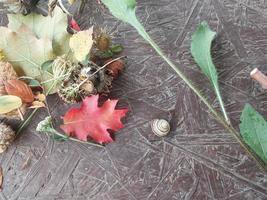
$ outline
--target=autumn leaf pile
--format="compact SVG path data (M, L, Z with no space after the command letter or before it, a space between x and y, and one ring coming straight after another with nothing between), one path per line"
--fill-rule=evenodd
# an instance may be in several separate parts
M69 23L67 14L59 6L54 6L49 16L44 16L33 12L27 15L21 14L8 14L8 23L7 27L1 26L0 31L1 35L0 40L0 114L2 118L22 119L22 126L25 125L25 113L32 109L47 108L49 107L46 96L57 93L65 103L73 102L77 103L81 102L81 108L72 108L65 114L61 128L65 133L56 132L53 126L53 120L49 125L49 130L59 137L63 135L85 141L94 141L101 144L113 141L109 131L116 131L123 127L123 125L120 120L127 113L128 109L116 110L115 107L119 100L108 100L99 108L98 101L99 95L107 95L111 88L112 81L123 69L125 64L121 57L116 58L118 54L122 52L122 46L112 43L108 34L100 28L95 31L92 27L86 30L82 30L73 18ZM49 132L47 126L42 128L42 121L37 129L45 132Z

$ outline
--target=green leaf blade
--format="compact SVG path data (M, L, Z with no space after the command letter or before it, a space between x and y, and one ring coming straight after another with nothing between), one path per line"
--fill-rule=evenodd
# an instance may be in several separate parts
M242 137L246 144L248 144L262 160L266 163L267 163L267 123L263 117L250 105L246 104L243 110L241 115L240 132Z
M110 12L117 18L123 21L131 24L133 21L134 16L135 18L135 13L136 1L134 0L102 0L102 3L109 8Z
M16 109L20 108L22 104L22 100L19 97L11 95L2 95L4 96L0 96L0 114L3 114L8 113Z
M217 72L212 60L211 55L211 46L212 42L216 35L216 33L210 30L209 26L208 26L207 22L202 22L197 29L193 35L192 39L191 48L191 52L194 59L199 66L203 72L209 79L212 83L212 84L217 86L218 85L217 81L218 77L217 76Z
M191 53L195 61L198 65L207 78L208 78L212 85L215 91L217 97L225 119L229 124L229 119L225 110L224 104L220 93L218 82L218 76L216 68L214 64L213 63L211 55L211 48L212 42L216 35L216 33L211 30L208 25L205 21L200 24L195 32L192 37L191 48Z

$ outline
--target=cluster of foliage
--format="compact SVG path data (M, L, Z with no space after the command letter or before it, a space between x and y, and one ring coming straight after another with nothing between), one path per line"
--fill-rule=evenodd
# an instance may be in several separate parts
M32 117L38 108L50 108L45 98L49 95L66 91L63 95L69 95L77 102L76 96L83 92L81 107L80 109L72 108L66 113L61 127L66 135L60 133L53 128L53 120L50 116L39 123L37 130L50 133L50 135L59 139L70 139L76 141L83 141L92 140L98 143L107 143L112 141L110 134L107 130L111 130L115 131L123 127L120 120L127 113L127 109L115 110L117 100L109 100L104 103L102 107L98 107L98 94L102 93L99 88L104 88L103 84L111 84L112 79L117 77L124 66L124 64L120 57L115 59L114 56L122 51L122 46L111 44L110 39L106 33L102 30L96 35L92 27L87 30L81 30L77 23L72 19L70 26L72 33L66 31L69 26L67 13L66 15L59 6L54 6L52 15L44 16L33 12L27 15L21 14L8 14L8 23L7 27L0 26L1 37L0 42L1 57L0 66L1 70L6 71L0 77L0 86L2 86L0 93L0 113L2 117L15 116L20 116L23 121L18 133L30 118L24 119L24 113L30 109L35 109L30 117ZM64 84L67 81L72 81L67 90ZM74 81L81 81L73 83L73 79L78 76ZM80 76L84 70L84 77Z

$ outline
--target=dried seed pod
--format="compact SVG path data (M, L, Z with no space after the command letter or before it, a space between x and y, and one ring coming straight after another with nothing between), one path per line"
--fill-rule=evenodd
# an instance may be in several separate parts
M82 100L80 94L79 96L78 84L73 81L75 80L71 80L71 79L69 80L64 82L58 92L59 97L65 102L68 103L74 103L78 102Z
M93 85L92 81L88 80L87 81L83 83L80 87L80 89L86 93L92 94L94 91L94 83Z
M81 64L80 68L75 69L67 80L65 80L58 92L59 95L61 99L67 103L69 103L80 102L84 97L96 94L106 94L110 92L110 90L113 78L110 72L111 71L107 69L103 69L99 70L99 67L95 65L89 65L83 66Z
M170 132L170 126L168 122L169 121L167 121L163 119L154 119L153 121L152 119L151 126L152 130L154 134L160 137L165 136Z
M63 56L59 56L53 61L52 65L52 69L54 77L55 78L59 81L58 82L62 81L62 80L66 79L66 76L69 76L72 71L76 68L78 67L69 60L67 55L61 55Z
M125 63L124 61L120 59L121 60L117 60L109 64L107 67L111 72L114 79L116 79L121 72L124 68L125 67ZM110 59L105 62L107 63L109 62L113 59Z
M96 46L100 51L104 51L108 50L108 49L110 45L110 38L108 34L104 32L102 32L96 37L95 41L96 39Z
M6 124L2 122L0 124L0 153L3 153L14 140L15 138L15 133L11 128L11 127Z

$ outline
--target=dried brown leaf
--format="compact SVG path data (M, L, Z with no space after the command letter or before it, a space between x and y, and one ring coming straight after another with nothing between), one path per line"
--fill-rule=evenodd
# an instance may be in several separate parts
M25 83L23 81L14 79L15 80L10 80L6 81L5 86L6 92L10 95L12 95L17 96L21 98L23 102L28 103L30 103L34 101L34 96L30 87Z

